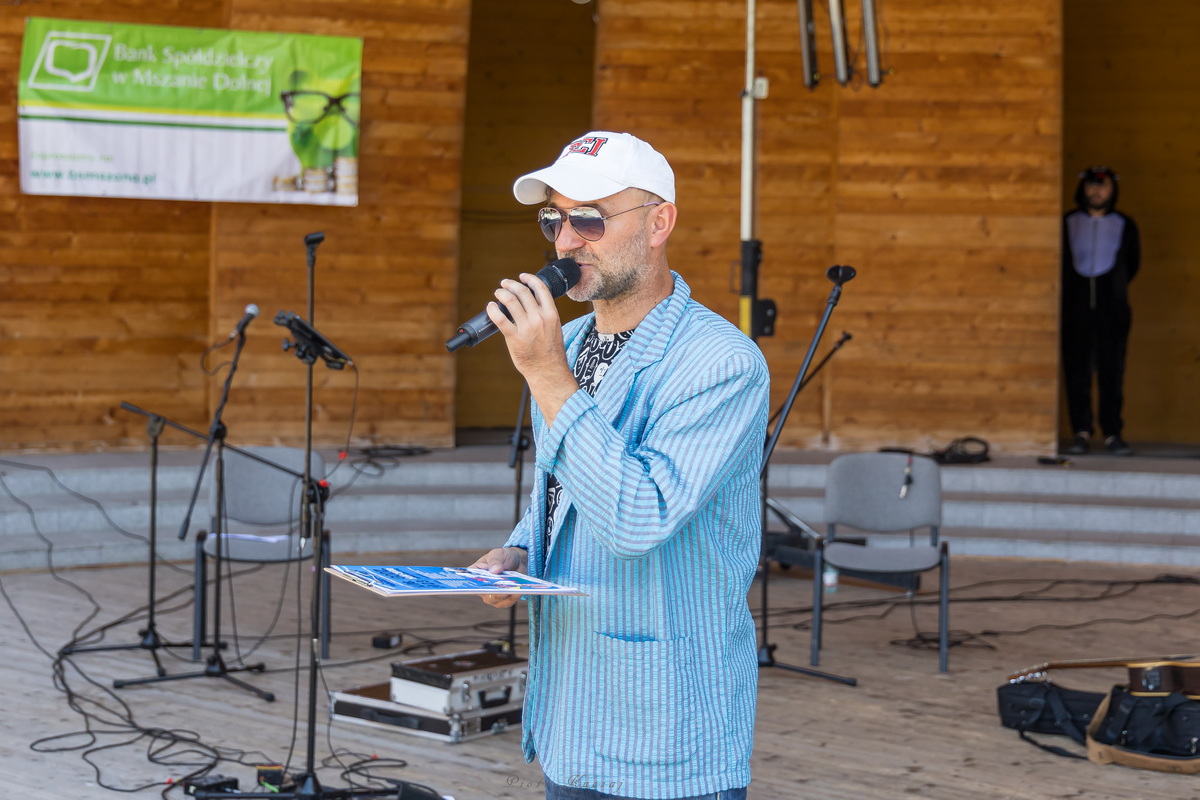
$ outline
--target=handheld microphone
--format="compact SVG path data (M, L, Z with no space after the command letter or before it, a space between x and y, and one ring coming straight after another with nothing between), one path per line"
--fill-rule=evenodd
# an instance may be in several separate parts
M244 334L246 328L251 321L259 315L260 311L257 305L251 303L246 306L244 315L229 336L229 339L232 340Z
M536 274L547 286L552 296L556 298L562 296L580 280L581 272L577 262L570 258L562 258L550 263ZM447 350L452 352L464 346L473 346L496 333L498 329L488 316L486 309L459 326L457 334L446 343ZM498 304L502 312L511 319L511 316L502 304Z

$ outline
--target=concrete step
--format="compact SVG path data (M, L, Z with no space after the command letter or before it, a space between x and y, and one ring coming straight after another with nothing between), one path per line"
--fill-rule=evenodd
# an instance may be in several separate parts
M335 557L372 552L450 548L487 549L503 541L511 530L516 496L515 471L507 466L507 458L466 459L450 452L416 465L401 460L376 470L370 465L344 465L332 474L332 495L325 515ZM0 459L0 476L14 497L0 491L0 569L45 569L51 556L56 566L145 562L148 557L147 535L150 521L148 460L129 454L99 454L95 456L44 456ZM158 478L158 552L163 559L186 562L192 558L194 533L209 526L207 487L203 485L185 542L176 537L192 497L200 461L200 453L176 453L160 459ZM532 481L532 469L526 469L520 497L523 511Z
M97 454L86 456L15 456L0 458L0 474L13 493L24 498L41 495L60 496L74 490L93 495L104 495L137 492L148 494L150 486L149 462L136 454ZM513 489L515 470L507 466L507 454L490 452L487 460L464 461L439 458L433 454L385 463L337 463L336 455L327 453L327 477L334 492L371 487L466 486ZM190 497L198 476L202 453L174 453L160 458L157 479L158 493L185 492ZM527 453L523 472L524 482L528 485L531 475L531 457ZM200 494L204 497L208 481L207 475ZM0 492L0 502L6 499Z
M485 551L502 543L511 531L511 522L444 520L389 522L360 522L350 526L330 528L330 542L335 563L364 563L360 554L426 550L461 549ZM149 557L148 543L145 539L120 536L110 528L58 532L40 537L35 534L17 534L0 537L0 571L19 570L46 570L52 565L59 568L108 564L146 563ZM173 535L158 538L159 559L181 564L188 564L194 556L194 538L182 542Z
M448 518L463 522L511 519L515 500L512 491L491 488L403 487L384 492L360 492L343 494L326 505L325 522L330 528L363 522L390 522L398 524L415 519L438 521ZM120 530L145 535L150 529L150 504L148 499L122 493L102 498L102 508L71 498L22 498L31 509L13 504L0 504L0 536L31 534L39 529L45 531L101 528L108 518ZM160 537L177 536L186 515L189 497L181 493L158 494L157 524ZM189 533L209 528L209 510L205 503L193 509Z
M1137 471L1118 471L1110 463L1115 460L1118 467L1126 461L1111 458L1105 465L1107 469L1085 469L1062 467L1041 467L1034 464L1027 467L1007 467L984 465L952 465L941 468L943 493L1046 495L1050 496L1073 495L1092 497L1194 501L1200 498L1200 463L1194 473L1175 473L1163 471L1147 471L1145 463L1139 463ZM771 493L800 489L823 489L825 478L825 464L784 464L771 466L768 479Z
M1112 532L1067 530L1063 531L957 527L948 530L945 538L953 555L1021 558L1118 563L1159 564L1169 567L1200 567L1200 537L1176 534ZM1014 564L1014 571L1020 570L1019 564Z
M1009 530L1094 532L1141 534L1146 533L1175 534L1200 537L1200 501L1164 500L1075 495L1065 496L943 492L943 528L948 532L961 528ZM771 496L811 526L824 525L823 494L815 490L800 491L773 491Z
M414 520L439 521L450 519L462 522L485 521L512 521L515 490L489 487L405 486L401 487L364 487L335 497L326 505L326 524L330 527L345 527L371 522L399 524ZM73 497L38 496L21 498L30 508L14 503L0 503L0 537L33 533L37 530L48 531L88 530L99 528L110 519L118 533L122 530L143 535L149 533L150 505L147 497L122 492L102 497L102 509ZM160 539L177 536L188 509L191 491L159 493L156 524ZM193 511L189 528L191 534L211 526L206 498ZM521 497L523 510L529 491L523 491Z
M1095 457L1068 467L1038 465L1034 459L1002 459L982 465L943 467L944 533L955 553L1177 564L1200 563L1200 463L1177 459L1126 459ZM330 452L332 495L326 511L335 557L350 561L358 553L455 547L486 549L505 539L512 526L516 471L508 467L508 447L466 447L395 459L337 461ZM147 546L141 538L149 529L149 461L144 453L0 457L0 569L40 569L47 564L47 544L36 536L38 529L53 542L56 565L146 562ZM192 537L181 543L176 536L193 491L201 457L200 451L166 451L160 454L158 526L159 554L173 561L188 561L192 555ZM770 495L814 528L823 529L823 489L826 465L836 454L778 451L769 471ZM192 532L208 526L206 489L193 514ZM526 452L520 498L523 509L532 480L532 455ZM99 509L79 495L99 501L115 529Z

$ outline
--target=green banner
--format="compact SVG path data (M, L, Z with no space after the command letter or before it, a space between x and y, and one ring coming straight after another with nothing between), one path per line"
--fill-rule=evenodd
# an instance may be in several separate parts
M22 190L30 193L100 195L177 199L356 204L360 115L362 40L350 38L31 18L26 23L18 90Z

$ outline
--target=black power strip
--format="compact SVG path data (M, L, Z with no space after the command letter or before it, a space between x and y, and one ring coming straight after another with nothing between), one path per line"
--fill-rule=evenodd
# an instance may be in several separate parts
M194 796L198 793L211 794L235 794L239 789L239 782L237 778L218 775L209 775L184 780L184 791L186 795Z

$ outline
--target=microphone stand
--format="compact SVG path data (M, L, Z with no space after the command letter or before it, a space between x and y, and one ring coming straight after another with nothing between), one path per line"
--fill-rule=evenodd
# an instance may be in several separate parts
M513 525L519 524L521 519L521 502L523 495L523 467L524 453L530 445L530 439L523 434L525 411L530 399L530 391L527 383L523 385L518 415L511 439L512 448L510 454L508 466L514 470L514 492ZM516 604L510 606L508 636L507 640L510 656L516 656Z
M833 310L839 301L843 285L854 277L856 273L852 266L833 266L827 272L827 277L834 282L825 310L789 394L779 414L779 419L765 447L761 477L762 527L763 539L760 556L762 611L761 642L758 654L759 667L774 667L853 686L857 685L856 678L840 676L814 669L777 662L773 656L777 645L769 643L769 617L768 594L770 563L767 545L768 475L769 462L797 396L805 383L806 374ZM820 580L821 576L815 574L813 580Z
M175 643L164 640L157 630L156 611L157 509L157 488L159 440L166 422L164 417L122 403L121 407L147 417L146 431L150 438L150 468L148 548L148 584L147 625L139 632L140 640L133 644L79 646L71 645L60 649L60 655L90 652L106 652L138 649L149 650L155 664L157 677L165 676L166 672L158 653L159 648L195 648L194 640L186 643ZM115 681L114 685L125 685L120 681Z
M232 452L284 473L298 480L303 478L302 473L266 458L254 452L226 443L223 448L227 452ZM195 642L203 642L203 633L206 628L206 616L202 607L197 607L194 611L193 631ZM208 437L203 433L164 417L160 417L164 425L172 428L202 441L206 441ZM146 417L159 416L127 402L122 402L120 408ZM201 660L200 648L210 646L206 643L189 643L183 646L194 647L193 661ZM327 653L328 637L321 643ZM219 642L219 647L226 649L226 642ZM125 681L123 686L131 682Z
M825 355L820 362L818 362L804 378L799 387L800 392L812 381L821 370L844 345L853 338L850 333L843 331L839 338L832 347ZM783 410L782 406L774 412L768 421L768 426L773 423Z
M741 187L740 231L741 237L741 287L739 309L741 331L753 339L773 335L777 304L770 300L758 298L758 276L762 255L762 244L755 235L756 108L756 101L766 96L766 86L755 76L756 34L756 0L746 0L746 39L745 84L742 92ZM767 643L767 587L769 571L767 540L767 465L771 454L823 331L841 290L841 285L854 276L853 268L834 267L829 273L836 286L817 333L812 342L782 414L764 454L760 490L762 534L760 553L760 568L762 572L763 613L762 642L758 655L759 667L775 666L855 686L856 681L811 669L779 664L773 657L775 646ZM848 270L848 276L838 280L832 275L835 270Z
M304 342L293 343L285 341L284 350L294 349L296 356L306 364L306 385L304 483L303 504L301 510L301 536L312 536L318 566L313 572L308 673L308 714L306 728L306 750L304 770L295 776L293 791L237 792L236 797L270 800L321 800L325 798L384 797L418 800L437 800L438 796L431 791L423 793L418 785L410 784L384 789L323 789L317 776L315 752L318 672L321 664L321 600L328 587L326 543L322 528L325 487L315 485L311 479L312 427L313 415L313 367L317 357L321 356L331 368L340 368L350 360L328 356L329 349L305 346ZM324 233L307 234L304 239L307 251L308 285L307 322L310 329L313 323L316 249L325 239ZM229 797L228 793L199 790L194 793L196 800L223 800ZM288 325L282 313L276 317L276 324ZM340 365L334 367L331 361L338 361Z
M808 541L805 535L814 539L820 535L773 498L767 497L767 507L788 527L788 533L773 536L767 533L767 553L772 555L781 544L793 545L792 535L799 535L800 539L796 544L801 549L808 549ZM800 385L801 392L841 348L847 342L853 338L850 333L843 331L838 340L819 362L809 371ZM781 405L768 420L768 427L772 424L783 410Z
M114 682L114 687L121 688L126 686L203 677L221 678L270 702L274 700L274 694L233 677L231 673L246 671L262 672L265 668L264 664L228 666L222 657L220 651L222 566L224 545L223 526L224 504L224 453L227 430L222 420L223 413L246 340L244 326L240 326L236 332L237 344L207 438L208 443L195 484L191 501L180 530L180 539L185 538L197 498L204 479L208 461L215 446L216 454L214 473L216 500L211 534L215 536L214 627L212 650L203 671ZM199 656L199 640L204 634L203 627L194 631L196 656ZM197 609L197 619L202 619L202 609ZM199 549L203 540L196 543Z

